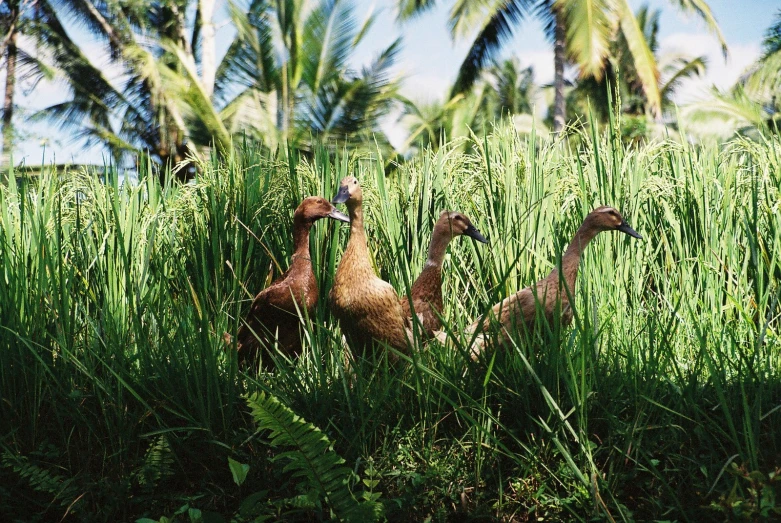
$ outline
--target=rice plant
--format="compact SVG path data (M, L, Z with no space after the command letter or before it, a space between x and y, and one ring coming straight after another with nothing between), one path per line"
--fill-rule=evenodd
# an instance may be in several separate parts
M199 160L195 184L162 184L143 165L137 183L123 183L110 167L104 180L91 172L44 173L36 180L14 172L0 188L0 434L0 512L21 520L105 521L205 517L248 521L255 517L291 520L328 519L337 514L318 502L310 485L276 457L281 452L256 425L245 398L261 393L318 429L360 484L351 494L379 504L388 521L461 518L631 521L649 519L696 521L778 515L778 469L781 465L781 343L778 336L781 265L781 142L776 136L757 141L736 140L722 147L668 141L627 148L616 138L615 123L603 132L593 129L574 139L554 141L523 137L505 126L474 140L467 154L454 142L398 165L386 176L382 156L331 155L325 148L300 158L293 150L274 154L239 145L230 156ZM340 177L355 174L364 188L366 220L376 271L403 295L423 266L433 224L443 209L464 211L491 242L489 247L454 241L444 266L445 328L456 334L455 344L419 343L406 365L345 364L345 347L326 300L349 229L329 221L317 222L311 237L313 264L321 288L316 315L305 322L305 353L293 362L280 357L274 373L241 372L222 332L235 333L254 295L287 268L292 250L292 212L305 195L333 196ZM457 333L501 299L547 275L588 211L604 203L620 210L645 241L605 232L586 249L575 292L575 322L471 361ZM241 486L234 482L227 458L247 466Z

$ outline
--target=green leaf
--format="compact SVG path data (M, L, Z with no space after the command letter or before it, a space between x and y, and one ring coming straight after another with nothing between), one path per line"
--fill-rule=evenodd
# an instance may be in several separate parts
M557 0L556 7L564 12L566 23L567 47L569 57L581 68L581 77L587 77L591 76L599 80L602 76L604 71L605 59L608 55L614 27L613 19L609 3L605 0Z
M203 518L202 513L199 509L195 508L190 508L188 511L188 515L191 523L201 523L203 522Z
M382 504L366 501L360 502L351 493L348 485L353 476L352 470L344 466L345 461L333 450L333 444L318 428L302 419L276 398L265 393L255 393L246 399L260 431L270 431L269 445L286 449L272 459L276 461L288 461L283 470L291 473L292 477L301 480L303 490L309 493L306 498L316 500L320 498L336 518L345 521L377 521L382 514Z
M648 102L648 108L654 117L659 116L661 112L661 96L659 92L658 80L659 76L656 61L635 16L628 4L627 0L617 0L616 5L618 12L620 26L634 60L635 68Z
M232 476L235 483L240 486L245 482L247 474L250 469L250 465L241 463L229 457L228 456L228 461Z

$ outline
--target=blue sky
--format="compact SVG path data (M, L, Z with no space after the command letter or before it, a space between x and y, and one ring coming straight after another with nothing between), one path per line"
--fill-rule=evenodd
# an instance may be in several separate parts
M730 48L730 55L725 63L717 39L705 30L704 24L694 17L683 15L670 0L629 0L635 10L644 3L661 10L660 33L662 52L673 51L706 56L709 61L709 71L705 78L685 84L678 95L678 102L683 103L703 96L711 84L726 88L733 84L742 71L760 55L762 37L774 14L781 6L780 0L708 0ZM371 12L377 13L377 22L353 58L353 65L359 68L398 37L402 37L403 47L395 72L403 78L402 93L416 100L442 99L455 78L459 66L469 48L469 36L453 42L447 27L448 13L454 2L440 0L436 8L403 25L396 23L394 0L355 0L358 15L362 20ZM42 161L102 163L103 150L98 146L85 151L79 143L73 143L69 136L44 124L26 125L24 131L29 136L19 145L13 161L36 165ZM551 82L553 75L552 48L545 39L540 24L531 17L519 26L512 41L505 46L507 56L517 55L524 64L534 66L537 83ZM42 83L27 93L22 85L18 102L22 107L33 110L64 100L65 89L55 83ZM98 65L106 66L107 62L100 52L100 46L84 34L74 31L73 38L85 44L88 56ZM403 141L403 130L392 116L383 124L383 128L397 145ZM218 34L225 48L232 35L230 27L224 27ZM106 74L111 78L110 67Z

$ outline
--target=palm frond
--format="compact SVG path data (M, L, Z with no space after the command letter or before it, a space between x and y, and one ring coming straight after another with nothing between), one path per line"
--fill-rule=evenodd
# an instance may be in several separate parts
M436 5L436 0L401 0L397 1L398 17L399 21L404 21L412 19L428 11Z
M355 47L359 45L363 40L369 32L374 25L377 19L378 13L374 8L374 4L373 3L370 9L360 27L354 37L352 42L352 46Z
M275 57L274 38L271 20L272 14L268 8L268 3L263 0L253 0L246 11L241 10L233 1L228 4L230 17L238 32L217 69L215 84L215 100L223 103L234 94L234 91L250 87L264 92L268 92L278 88L280 77Z
M566 34L568 55L571 60L580 67L581 77L592 76L599 80L603 73L605 60L609 53L610 43L614 33L614 25L608 0L557 0L555 7L563 12L566 22Z
M341 140L349 140L358 134L378 132L377 121L389 111L399 84L391 80L390 72L401 46L400 40L396 40L393 44L380 53L371 65L363 70L359 76L350 75L335 79L326 84L316 93L312 93L301 100L302 108L297 126L304 135L310 133L332 136Z
M683 80L697 76L701 76L705 74L707 67L707 59L704 55L691 59L683 57L679 57L670 63L666 64L662 69L667 77L660 89L660 93L664 104L670 101L675 91L680 85Z
M303 53L301 57L302 73L302 80L312 92L317 93L322 85L334 79L345 66L348 57L353 48L353 39L356 33L356 24L354 16L354 11L348 0L322 0L306 19L302 41L302 49Z
M647 100L647 106L653 116L659 116L661 112L661 97L658 84L659 74L655 58L645 38L636 18L629 7L627 0L616 0L616 6L620 27L632 55L635 69L638 79L641 84Z
M57 3L59 8L67 12L71 18L76 20L80 24L87 28L90 34L95 35L107 42L112 55L115 58L121 56L126 45L134 42L131 26L126 22L128 18L119 8L119 4L115 2L94 2L90 0L62 0ZM47 8L51 2L46 2Z
M688 13L693 13L700 17L705 22L706 26L712 33L716 35L720 43L724 57L726 58L728 54L728 49L726 41L716 20L706 0L674 0L682 11Z
M226 104L220 113L220 117L231 135L242 133L252 137L273 150L278 147L280 140L279 132L276 126L276 92L269 93L247 88Z
M744 134L750 130L766 130L766 119L768 115L761 105L750 98L740 85L731 92L723 92L715 88L712 91L710 98L690 104L683 108L681 112L684 121L690 124L707 124L709 128L714 129L714 122L720 122L730 129L734 129L739 133Z
M741 81L748 93L757 100L768 100L775 96L781 95L781 50L772 54L766 55L753 65Z
M776 13L774 21L766 32L763 41L763 58L767 58L771 55L781 51L781 8Z
M465 92L472 88L484 67L500 50L502 44L512 36L513 30L522 20L531 6L531 2L526 0L506 0L498 2L495 9L487 14L479 32L460 67L457 78L451 91L451 98L457 94Z
M188 127L191 138L200 138L195 142L199 145L208 146L214 141L218 147L225 149L230 145L230 136L221 119L199 79L195 64L189 55L185 53L181 47L170 48L179 61L181 74L170 68L164 68L167 78L168 91L184 103L190 121Z

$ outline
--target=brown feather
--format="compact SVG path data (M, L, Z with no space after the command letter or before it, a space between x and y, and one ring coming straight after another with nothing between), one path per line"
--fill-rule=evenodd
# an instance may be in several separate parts
M554 268L547 277L496 304L484 320L478 320L469 327L468 334L479 333L472 347L472 357L475 358L483 351L486 339L484 333L489 332L491 325L497 323L501 326L496 338L497 345L502 346L520 327L530 333L537 325L537 308L541 307L545 320L552 324L558 315L563 326L568 326L574 316L569 297L574 296L578 269L582 253L587 245L602 231L615 230L627 224L616 210L609 207L599 207L590 213L576 233L561 259L561 278L558 268ZM436 337L443 342L447 337L446 333L440 332Z
M309 235L311 228L316 220L329 216L336 209L326 200L319 197L309 197L304 200L294 213L294 251L290 268L279 278L255 297L246 319L236 334L239 359L240 365L256 365L262 349L270 349L276 345L283 354L292 357L300 355L302 346L301 335L304 320L313 316L318 297L319 290L312 267L309 248ZM264 367L271 368L271 358L264 358Z
M352 191L347 203L350 217L351 229L349 241L336 271L334 283L330 293L330 301L333 313L338 320L350 348L357 354L365 355L374 348L376 341L384 343L404 353L408 352L410 336L396 292L390 284L377 277L371 264L363 222L362 199L360 188L354 177L347 177L342 182L343 187L347 182Z
M415 314L423 327L423 336L428 339L434 337L434 332L442 327L441 319L443 312L442 283L442 273L441 269L448 245L454 237L466 234L477 234L481 241L486 241L474 227L468 217L459 212L443 211L440 216L433 230L427 258L424 268L410 290L412 305ZM404 296L400 300L404 316L412 324L412 313L409 296Z

